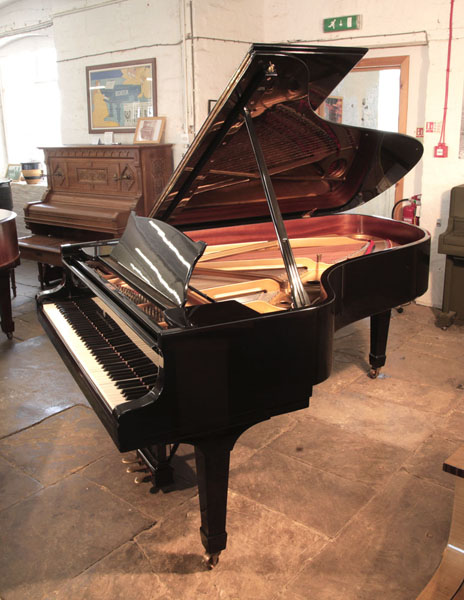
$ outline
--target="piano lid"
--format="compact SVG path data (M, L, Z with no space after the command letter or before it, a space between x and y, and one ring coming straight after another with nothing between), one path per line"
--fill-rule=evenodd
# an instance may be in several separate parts
M297 217L343 211L361 204L373 198L401 179L418 161L422 154L422 146L416 139L403 135L327 122L314 112L337 85L365 54L366 49L354 48L254 44L190 147L150 215L185 229L197 228L244 222L269 220L269 211L261 183L257 165L244 123L243 108L249 109L283 217Z
M127 226L121 238L110 254L109 259L101 259L112 266L116 265L118 273L122 269L140 282L142 288L152 298L167 307L184 306L187 296L187 288L194 266L203 253L206 245L203 241L195 242L175 228L163 222L150 218L137 216L131 212Z

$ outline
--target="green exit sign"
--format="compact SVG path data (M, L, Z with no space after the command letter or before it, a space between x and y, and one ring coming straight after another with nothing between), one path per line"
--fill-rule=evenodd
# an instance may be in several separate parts
M323 24L323 32L331 32L349 30L360 29L361 15L352 15L350 16L344 16L340 17L328 18L324 19Z

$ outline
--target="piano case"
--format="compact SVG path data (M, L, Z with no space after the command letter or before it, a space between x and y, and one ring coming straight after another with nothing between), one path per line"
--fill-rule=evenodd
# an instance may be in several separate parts
M169 446L188 442L195 447L201 516L201 537L211 567L226 545L226 510L230 451L242 432L265 418L307 407L313 386L331 375L333 331L359 319L371 317L370 375L375 376L385 362L390 312L394 306L413 300L427 289L430 237L422 228L392 220L343 212L370 200L403 177L421 159L422 145L408 136L327 122L314 112L339 82L365 54L364 49L289 45L253 45L147 218L132 215L121 240L63 246L62 253L67 276L62 286L37 297L40 321L120 451L136 449L149 466L158 485L169 479Z

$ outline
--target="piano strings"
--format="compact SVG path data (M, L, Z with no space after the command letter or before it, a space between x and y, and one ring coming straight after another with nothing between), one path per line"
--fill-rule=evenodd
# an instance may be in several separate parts
M187 306L206 303L213 301L238 300L259 313L273 312L287 309L291 306L285 270L276 240L264 241L216 245L208 246L195 268L188 293ZM389 240L367 238L363 236L323 236L310 239L296 238L290 241L295 253L298 270L303 283L307 285L313 303L321 293L319 284L322 273L335 263L392 247L393 243ZM107 266L96 262L95 266L99 274L108 284L131 300L142 311L163 328L167 327L161 309L139 291L135 290L109 270Z

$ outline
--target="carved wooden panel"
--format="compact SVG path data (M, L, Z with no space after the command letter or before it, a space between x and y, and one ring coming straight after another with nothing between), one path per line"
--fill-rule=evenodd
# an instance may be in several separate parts
M96 231L96 237L118 237L123 233L130 211L134 210L140 215L148 215L172 173L173 166L171 145L167 144L146 145L87 146L43 148L47 167L49 187L41 201L25 208L25 220L32 233L57 235L66 238L67 232L75 239L79 239L79 231L88 236L90 231Z

